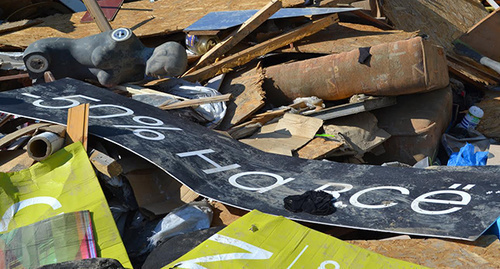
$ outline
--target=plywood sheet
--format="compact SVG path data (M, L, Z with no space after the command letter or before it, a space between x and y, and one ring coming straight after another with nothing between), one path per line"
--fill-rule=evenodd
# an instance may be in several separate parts
M500 51L494 44L500 44L500 9L496 9L498 10L493 11L489 16L481 21L459 39L464 42L483 55L500 62Z
M231 10L260 9L268 3L268 0L243 1L203 0L182 1L178 0L174 1L156 1L152 3L148 0L142 0L123 4L114 20L110 23L113 28L126 27L131 28L135 34L141 37L161 35L181 31L208 13L218 11ZM43 23L37 26L4 35L0 37L0 48L9 46L20 47L26 47L31 43L39 39L53 37L81 38L86 36L101 33L95 23L81 23L80 21L85 12L71 14L55 15L43 18ZM283 7L289 7L304 3L300 0L283 0Z
M384 43L405 40L417 36L418 32L407 32L399 30L385 30L369 25L341 22L331 26L313 35L293 43L293 47L288 47L281 50L283 52L321 53L327 54L347 52L360 47L368 47Z
M311 117L304 116L296 114L287 113L276 123L270 124L263 126L259 132L249 138L238 140L244 143L266 152L289 156L292 156L292 152L309 142L323 124L323 120Z
M226 130L248 118L264 105L265 92L262 90L263 77L262 69L254 64L252 68L227 74L220 88L220 92L224 94L231 93L233 97L233 99L227 102L227 110L224 118L218 129L222 130Z
M498 250L500 247L500 241L494 236L483 236L475 242L469 243L436 239L413 239L409 240L371 241L347 241L350 243L375 252L386 256L434 268L500 268L500 253Z
M469 30L473 26L489 14L483 5L473 0L387 0L383 2L382 8L384 13L395 26L398 29L408 31L415 31L419 30L424 34L428 35L431 40L448 50L452 49L452 41L456 39Z

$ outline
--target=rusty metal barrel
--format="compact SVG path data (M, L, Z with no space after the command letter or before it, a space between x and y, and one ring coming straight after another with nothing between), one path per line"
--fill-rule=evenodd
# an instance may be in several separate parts
M268 94L268 98L278 98L292 100L298 97L316 96L324 100L341 100L356 94L364 94L376 96L395 96L430 91L446 87L449 83L448 69L444 49L418 37L407 40L377 45L365 50L371 55L363 62L359 63L361 48L349 52L329 55L311 59L268 67L265 71L266 80L265 89Z

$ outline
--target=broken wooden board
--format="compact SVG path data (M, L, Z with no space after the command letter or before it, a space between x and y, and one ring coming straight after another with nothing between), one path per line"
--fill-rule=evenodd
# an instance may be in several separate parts
M313 20L299 27L293 29L276 37L270 39L244 50L229 56L209 66L204 67L182 77L184 79L190 81L203 81L221 73L226 73L235 67L243 65L258 57L296 41L313 34L333 24L338 22L338 14L331 14L319 19Z
M347 242L389 257L414 263L433 268L478 268L487 269L500 268L500 242L494 234L480 237L476 242L465 242L435 239L381 240L372 240L368 241L354 240Z
M384 13L397 29L408 31L420 31L421 34L425 34L429 36L430 40L443 47L448 51L451 51L453 47L452 42L466 32L473 26L489 14L483 5L477 1L469 0L393 0L389 1L384 1L382 7Z
M487 90L486 85L496 85L499 83L500 79L496 77L492 77L491 74L485 73L483 69L488 69L483 66L478 68L478 64L474 63L466 62L464 58L458 58L458 55L453 56L451 55L447 55L448 68L450 72L462 80L471 84L480 89ZM494 72L492 69L490 72Z
M476 51L483 55L496 61L500 61L500 51L493 44L500 44L500 35L497 33L500 33L500 9L497 9L490 14L470 29L463 35L458 39L465 43Z
M419 32L407 32L399 30L385 30L369 25L350 23L344 22L340 22L322 30L315 34L298 41L294 42L292 46L280 49L278 51L285 52L318 53L329 54L347 52L360 47L369 47L380 44L390 42L394 42L408 39L417 36Z
M219 91L224 94L230 93L233 97L233 99L226 103L227 108L225 117L220 124L217 129L222 130L227 130L233 126L247 119L257 111L264 106L265 93L262 88L264 77L261 67L257 64L253 64L243 70L229 73L225 77Z
M297 151L297 157L307 159L321 159L327 157L330 153L335 151L339 149L343 146L342 142L335 141L320 137L316 137L303 147Z
M209 64L222 56L252 32L269 18L273 14L281 8L282 4L281 0L271 0L269 3L249 18L239 27L231 33L227 37L204 54L201 57L194 67L193 67L185 73L189 73L191 70L198 69Z
M260 131L248 138L242 139L239 141L259 149L266 152L289 156L292 156L293 151L301 147L313 139L316 133L323 124L322 120L315 118L298 115L296 114L286 113L277 123L269 124L262 127Z
M440 167L433 169L398 168L316 161L265 153L191 122L180 119L174 114L113 93L83 82L67 78L53 82L0 93L0 111L11 114L65 123L68 108L90 101L89 132L130 151L152 163L200 195L243 209L256 209L271 214L307 222L369 230L470 240L475 240L498 218L500 205L500 193L498 185L499 166L462 167ZM304 213L293 213L284 209L283 200L286 196L301 194L308 190L321 190L332 192L344 206L331 215L321 216Z
M211 12L227 10L236 10L259 9L267 4L269 0L243 1L230 2L221 0L197 0L177 2L178 1L156 1L152 3L148 0L141 0L126 3L125 2L114 20L110 23L113 29L121 27L126 27L131 28L136 35L140 37L146 37L164 35L181 31L205 15ZM53 15L42 19L43 23L34 27L2 35L0 42L0 48L10 46L14 47L25 48L30 44L40 39L52 37L77 38L81 38L100 33L96 24L92 23L81 23L80 21L85 12L78 13ZM290 7L302 4L302 0L283 0L283 7Z

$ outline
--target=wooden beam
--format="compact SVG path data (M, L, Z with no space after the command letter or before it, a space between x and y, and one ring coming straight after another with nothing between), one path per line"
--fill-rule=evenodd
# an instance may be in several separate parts
M67 129L67 133L69 141L72 142L80 141L83 145L85 149L87 149L88 127L89 104L87 103L68 109Z
M95 149L94 149L91 154L89 158L89 159L93 165L96 169L97 170L103 174L111 178L120 175L123 171L122 167L116 160L101 152Z
M191 81L203 81L221 73L225 73L231 70L231 68L245 64L255 58L282 47L318 32L323 29L337 22L338 22L338 14L332 14L322 18L311 22L286 33L259 44L223 59L220 61L209 66L204 67L191 73L182 77L186 80Z
M5 81L19 79L25 78L29 78L29 74L27 73L22 73L20 74L4 76L0 77L0 81Z
M229 101L232 95L230 94L226 94L222 95L219 95L215 96L196 99L192 99L164 105L164 104L160 105L159 108L163 110L167 110L183 108L188 107L195 107L204 104Z
M163 92L151 89L130 84L126 84L122 85L118 85L112 88L115 90L128 93L133 96L133 95L142 94L153 94L166 96L181 100L190 100L187 98L183 97ZM164 81L166 80L161 80Z
M96 0L82 0L90 14L91 14L93 18L101 32L112 30L112 28L99 5L98 4Z
M236 30L233 32L221 42L211 49L206 53L202 56L195 66L185 73L188 74L200 68L208 65L213 62L218 58L222 56L252 32L282 7L282 0L271 0L268 4L261 9L247 20Z

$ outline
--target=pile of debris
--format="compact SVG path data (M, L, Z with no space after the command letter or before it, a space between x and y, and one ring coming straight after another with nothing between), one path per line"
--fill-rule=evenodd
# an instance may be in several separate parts
M196 0L188 2L101 0L10 0L0 4L0 202L0 268L341 268L345 267L420 268L498 268L500 190L495 176L500 170L500 126L496 120L499 112L500 53L494 48L500 25L500 11L497 1L461 0L331 0L327 1L263 0L241 3Z

